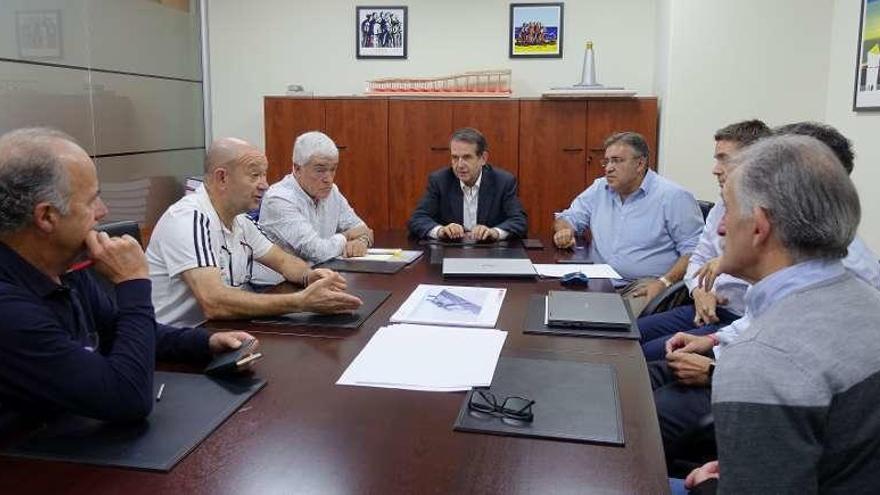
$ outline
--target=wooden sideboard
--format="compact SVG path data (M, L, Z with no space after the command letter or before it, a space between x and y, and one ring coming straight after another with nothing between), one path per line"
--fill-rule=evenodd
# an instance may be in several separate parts
M467 126L479 129L487 138L489 145L489 162L514 174L519 180L519 193L528 214L529 230L533 235L546 234L552 227L552 213L568 206L573 198L602 174L603 140L616 131L632 130L645 135L651 150L651 165L655 168L658 122L657 98L548 100L531 98L494 100L340 97L314 98L267 96L264 100L265 138L271 184L291 171L292 144L296 136L310 130L321 130L334 139L340 152L340 167L335 181L361 217L374 229L404 228L407 220L424 191L429 172L449 164L449 137L455 129Z

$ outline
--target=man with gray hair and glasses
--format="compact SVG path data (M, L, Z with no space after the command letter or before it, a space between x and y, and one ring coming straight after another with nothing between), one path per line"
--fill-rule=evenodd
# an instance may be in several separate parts
M320 263L339 256L351 257L364 255L373 242L373 232L355 212L334 182L339 162L339 152L334 142L325 134L315 130L298 136L293 147L293 171L267 190L260 208L260 224L269 238L277 245L311 263Z
M95 165L85 151L67 134L47 128L29 128L12 131L0 137L0 332L0 403L4 412L15 411L31 417L65 411L102 420L121 421L139 419L149 414L154 403L153 378L155 360L159 359L207 361L211 354L239 347L242 340L254 338L243 332L209 333L203 330L173 328L156 323L150 298L151 288L144 254L136 240L128 235L115 239L93 229L108 211L101 199ZM98 272L113 284L117 300L113 302L89 270L69 268L85 254Z
M735 158L741 165L730 174L722 192L727 209L719 231L726 238L718 270L753 283L746 296L746 308L752 319L750 326L726 347L713 378L712 403L719 458L693 471L684 483L685 488L730 493L869 493L880 484L880 421L875 408L880 397L880 320L880 293L846 269L841 262L856 234L861 212L857 191L831 150L815 138L787 135L760 140Z

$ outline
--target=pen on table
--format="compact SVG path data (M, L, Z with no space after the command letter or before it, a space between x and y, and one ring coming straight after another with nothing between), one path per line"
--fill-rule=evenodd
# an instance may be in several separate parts
M159 388L156 397L156 402L162 401L161 400L161 398L165 387L165 383L162 383Z

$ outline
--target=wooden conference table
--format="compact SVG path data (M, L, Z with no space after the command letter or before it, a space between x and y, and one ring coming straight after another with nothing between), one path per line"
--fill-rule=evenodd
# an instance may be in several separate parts
M344 369L419 283L443 283L439 265L431 265L427 255L395 275L345 273L351 287L391 290L393 295L357 330L303 329L300 335L279 335L276 327L238 323L221 326L258 332L264 357L256 366L256 374L269 380L267 385L167 474L64 463L0 458L0 493L139 494L175 493L308 494L395 493L477 494L668 493L668 487L658 426L644 359L636 341L522 334L529 295L558 287L558 282L473 279L457 280L455 284L509 288L496 327L509 332L501 355L613 364L617 372L626 444L622 447L455 432L452 427L465 394L423 392L334 385ZM413 246L400 231L377 235L377 246ZM558 253L545 238L545 249L527 251L533 261L552 263ZM610 282L591 281L590 290L611 290Z

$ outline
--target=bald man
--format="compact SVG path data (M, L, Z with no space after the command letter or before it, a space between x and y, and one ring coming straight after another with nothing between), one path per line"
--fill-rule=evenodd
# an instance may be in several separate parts
M268 163L264 154L246 141L233 138L222 138L212 143L205 158L205 182L203 187L169 207L155 227L147 251L150 278L153 282L153 301L158 321L168 324L196 326L209 319L240 319L297 312L335 313L352 311L362 304L358 298L345 292L346 282L342 276L330 270L309 268L307 263L275 246L245 213L257 207L268 186L266 179ZM287 280L304 287L302 291L285 294L258 294L247 290L252 277L254 260L279 273Z

